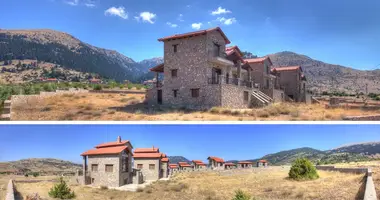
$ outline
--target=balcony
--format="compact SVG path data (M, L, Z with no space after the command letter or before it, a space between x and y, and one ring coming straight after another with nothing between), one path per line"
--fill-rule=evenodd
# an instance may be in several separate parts
M217 65L228 66L233 66L234 64L233 62L225 58L227 57L226 53L224 53L220 54L214 51L209 51L208 54L208 61Z
M209 78L208 79L208 84L217 85L223 84L227 84L239 86L251 88L254 88L254 84L253 81L242 80L235 78L228 78L224 76L218 75L220 76Z

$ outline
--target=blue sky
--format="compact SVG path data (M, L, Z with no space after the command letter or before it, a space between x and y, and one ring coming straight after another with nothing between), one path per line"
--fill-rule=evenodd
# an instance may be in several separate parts
M208 156L219 156L226 160L235 159L241 160L258 158L270 153L302 147L310 147L322 150L328 150L344 144L373 141L378 141L380 137L379 125L0 125L0 161L7 161L25 158L57 158L81 163L80 153L92 148L98 144L109 141L115 141L118 135L131 141L134 148L155 146L160 148L161 152L166 153L170 156L180 155L190 159L200 159L205 161Z
M260 56L287 50L307 55L313 58L334 64L339 64L361 69L369 69L380 68L380 0L359 1L355 0L320 0L316 1L306 0L209 0L205 3L200 0L187 1L183 0L41 0L0 0L1 9L0 16L0 28L9 29L22 29L47 28L67 32L87 43L100 47L116 50L137 61L144 59L163 55L163 44L156 40L161 37L191 31L199 27L203 29L220 25L233 44L239 45L241 49L250 51Z

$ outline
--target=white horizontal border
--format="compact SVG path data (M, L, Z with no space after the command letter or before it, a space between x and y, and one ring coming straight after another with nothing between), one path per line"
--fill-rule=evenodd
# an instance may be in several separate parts
M352 125L356 125L371 124L380 125L380 121L0 121L0 125L17 125L26 124L49 125L84 125L88 124L93 125L165 125L169 124L180 125L194 125L201 124L212 125L216 124L227 125L240 125L238 124L247 125L278 125L283 124L296 125L300 124L305 125L315 125L313 124L322 125L345 125L343 124Z

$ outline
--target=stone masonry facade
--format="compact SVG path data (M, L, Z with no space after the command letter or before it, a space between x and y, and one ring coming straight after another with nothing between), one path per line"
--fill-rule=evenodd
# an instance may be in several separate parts
M152 159L154 158L134 158L134 168L136 168L140 169L143 174L144 178L144 181L149 180L157 180L161 178L160 176L161 166L160 162L160 158ZM142 165L142 168L138 168L138 165Z

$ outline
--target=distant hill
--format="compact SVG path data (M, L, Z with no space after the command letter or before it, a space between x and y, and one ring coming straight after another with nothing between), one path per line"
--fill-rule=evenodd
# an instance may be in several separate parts
M133 81L140 81L141 77L147 72L141 65L130 58L123 55L115 51L96 47L81 41L69 34L52 30L0 30L0 61L9 60L22 60L26 59L37 60L57 64L69 69L71 69L82 72L92 73L96 73L104 77L114 79L118 81L130 80Z
M24 159L16 161L4 162L0 162L0 172L12 171L35 172L57 173L60 172L70 172L75 173L77 169L78 170L82 169L82 165L68 161L50 158L30 158L28 159Z
M380 142L368 142L364 143L360 143L343 145L334 149L328 152L337 153L358 153L366 155L374 155L379 154L380 156Z
M175 164L179 162L186 162L190 163L190 160L189 160L182 156L168 156L169 160L169 163L171 163Z
M368 92L376 93L380 93L380 70L369 70L367 71L354 69L349 67L325 63L321 61L315 60L307 56L287 51L285 51L269 55L275 67L282 66L302 66L307 79L307 89L310 90L319 92L328 91L344 91L348 93L365 92L366 84L368 84Z

